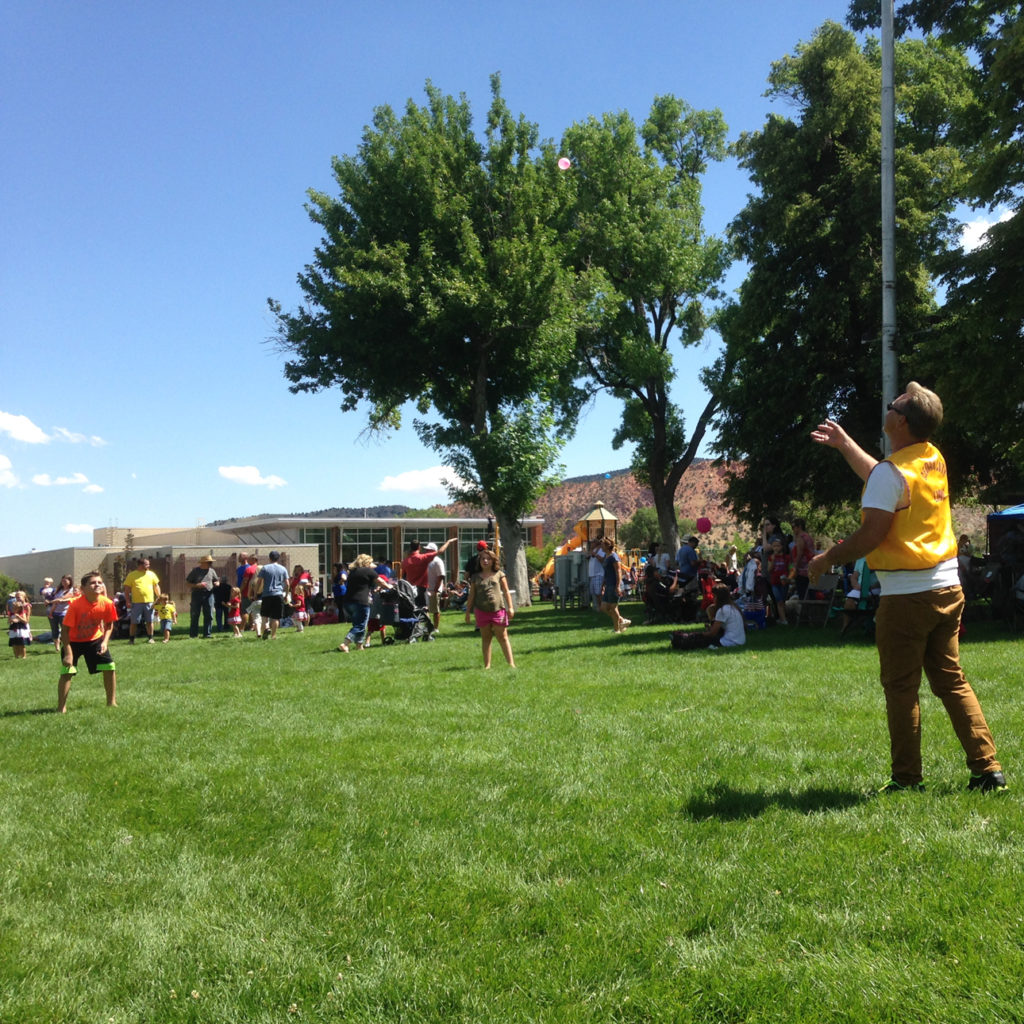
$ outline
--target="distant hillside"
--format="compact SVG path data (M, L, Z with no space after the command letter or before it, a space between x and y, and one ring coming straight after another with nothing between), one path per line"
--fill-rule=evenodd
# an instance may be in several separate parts
M627 521L640 508L653 506L653 497L649 488L640 484L629 470L620 469L606 473L570 478L545 493L531 513L545 519L545 533L560 538L568 536L578 520L599 501L620 521ZM676 505L681 517L695 519L704 516L711 520L713 527L710 537L712 544L724 543L731 539L736 527L723 502L726 467L714 465L711 460L697 458L686 472L677 490ZM457 504L446 507L449 513L458 516L480 515L480 511L467 505Z
M402 517L410 510L411 506L401 505L380 506L349 508L333 508L301 513L260 513L259 516L272 516L276 518L316 518L314 517L353 519L370 518L397 518ZM207 524L211 528L236 522L238 518L231 518L214 521Z
M603 473L569 478L545 494L530 514L545 519L544 533L560 541L570 535L576 522L599 501L621 522L628 520L640 508L653 506L653 497L649 488L640 485L630 470L621 469ZM727 466L717 466L707 459L696 459L686 473L677 489L676 504L680 516L695 520L704 515L713 523L709 539L712 546L729 544L735 532L754 536L748 528L739 526L729 513L723 501ZM286 514L291 518L312 517L339 518L395 518L404 516L411 508L403 505L351 508L332 508L303 513ZM957 532L968 532L977 544L984 545L986 508L982 506L953 506L953 518ZM453 517L466 518L481 517L489 512L463 503L433 506ZM236 520L229 519L207 524L212 527L228 524ZM851 498L855 497L855 489L851 487Z

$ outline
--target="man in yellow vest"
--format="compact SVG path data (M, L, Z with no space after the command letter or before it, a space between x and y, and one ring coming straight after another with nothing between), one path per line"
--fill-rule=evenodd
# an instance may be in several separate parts
M968 789L989 792L1005 791L1006 784L982 709L959 664L958 632L964 600L959 583L956 540L951 522L945 461L928 439L941 423L943 412L940 397L912 381L905 392L889 403L884 428L894 453L881 463L857 445L841 427L829 419L810 434L815 442L837 449L865 484L861 500L861 526L845 541L816 556L807 567L812 584L832 565L865 557L881 583L881 597L876 619L876 636L891 744L892 776L882 791L923 790L919 690L923 668L933 692L944 704L971 770Z

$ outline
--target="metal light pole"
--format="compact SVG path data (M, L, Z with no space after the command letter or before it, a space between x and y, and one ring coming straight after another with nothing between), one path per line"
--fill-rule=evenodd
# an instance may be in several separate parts
M882 256L882 399L881 419L884 424L886 407L898 393L898 368L896 348L895 215L895 101L894 78L894 0L881 0L882 74L881 109L881 210ZM882 434L884 451L889 454L889 444L883 430Z

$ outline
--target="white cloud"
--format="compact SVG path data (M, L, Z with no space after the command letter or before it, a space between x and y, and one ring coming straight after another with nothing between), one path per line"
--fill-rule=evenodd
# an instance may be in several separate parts
M104 446L108 443L103 438L94 435L90 436L70 431L62 427L55 427L52 435L48 434L24 415L9 413L0 411L0 434L5 434L15 440L32 444L45 444L55 439L77 444L84 443L97 447Z
M271 489L286 486L287 482L278 476L272 475L266 477L262 476L256 466L221 466L218 471L222 477L236 483L252 486L265 486Z
M52 478L46 473L36 475L32 477L32 482L40 486L59 486L89 484L88 478L83 474L79 472L69 477L62 477Z
M94 529L93 525L85 524L72 524L68 523L63 528L64 532L75 534L92 533Z
M994 224L1004 222L1012 218L1014 214L1012 210L1003 210L996 219L981 217L965 223L961 229L961 244L966 251L972 251L984 243L988 229Z
M18 478L13 471L12 464L6 456L0 454L0 487L14 488L20 485Z
M83 493L94 494L103 493L104 489L102 486L95 484L90 484L83 489Z
M59 440L63 440L71 443L78 444L85 443L95 447L102 447L108 443L102 438L95 435L88 436L83 434L72 432L62 427L56 427L54 430L54 437Z
M51 439L44 431L25 416L0 411L0 433L5 434L15 440L33 444L47 444Z
M452 468L438 465L433 467L410 471L393 476L386 476L379 486L379 490L386 492L414 493L420 496L432 497L439 501L444 501L448 499L447 489L443 481L460 482Z

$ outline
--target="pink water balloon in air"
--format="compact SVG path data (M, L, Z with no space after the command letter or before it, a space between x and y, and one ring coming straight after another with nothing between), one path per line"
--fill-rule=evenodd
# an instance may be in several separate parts
M568 157L563 157L558 160L557 165L560 170L568 170L571 166L571 161Z

